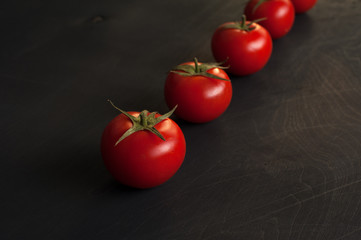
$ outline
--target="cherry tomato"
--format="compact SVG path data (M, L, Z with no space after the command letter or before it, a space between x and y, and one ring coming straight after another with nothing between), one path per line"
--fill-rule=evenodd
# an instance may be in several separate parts
M106 127L103 133L101 141L101 151L104 163L106 167L116 180L125 185L137 188L149 188L160 185L170 179L177 171L180 167L185 156L186 148L185 138L180 128L175 122L168 118L172 112L162 115L145 111L141 112L125 112L117 108L123 113L114 118Z
M296 14L297 13L303 13L309 10L316 4L317 0L291 0L294 6Z
M194 62L187 62L177 66L167 77L165 84L164 91L166 101L169 108L173 108L174 106L178 105L175 113L178 117L190 122L199 123L208 122L217 118L226 110L230 103L232 96L232 86L228 76L221 68L223 68L216 64L199 63L195 57Z
M289 32L293 25L295 16L295 12L293 4L290 0L250 0L245 8L245 13L248 19L252 20L264 18L266 19L258 23L268 30L270 34L273 39L277 39L285 35Z
M254 22L247 22L244 15L241 22L228 22L221 25L217 28L213 35L211 45L214 58L218 61L226 61L225 65L229 66L228 72L240 76L252 74L262 69L268 61L272 52L272 39L268 32L261 26Z

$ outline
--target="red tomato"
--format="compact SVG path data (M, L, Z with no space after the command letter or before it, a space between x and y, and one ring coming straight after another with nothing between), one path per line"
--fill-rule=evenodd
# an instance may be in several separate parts
M211 45L214 58L218 61L222 61L227 60L225 65L229 66L228 72L237 75L248 75L256 72L263 68L270 58L272 50L272 40L268 32L262 27L256 23L245 21L245 16L241 22L227 22L218 27L213 35Z
M113 176L122 184L137 188L150 188L162 184L172 177L180 167L185 156L186 148L185 138L180 128L175 122L168 118L161 121L152 127L152 121L157 120L161 115L142 111L142 113L136 112L128 112L127 115L137 117L136 123L123 113L114 118L106 127L103 133L101 143L101 153L106 167ZM133 127L137 128L143 121L149 127L154 129L135 129L135 132L129 135L129 130ZM127 136L119 141L124 134L129 136ZM161 137L165 138L162 141Z
M292 2L289 0L250 0L246 6L245 11L246 16L250 20L254 20L264 18L266 19L258 23L268 30L273 39L277 39L285 35L289 32L293 25L295 16L295 11Z
M189 122L200 123L208 122L218 117L226 110L230 103L232 96L232 86L228 76L221 68L219 65L213 64L199 63L195 58L195 62L188 62L180 65L170 72L166 80L164 91L166 102L170 109L177 105L178 105L175 114L179 117Z
M291 0L294 6L296 14L297 13L303 13L309 10L316 4L317 0Z

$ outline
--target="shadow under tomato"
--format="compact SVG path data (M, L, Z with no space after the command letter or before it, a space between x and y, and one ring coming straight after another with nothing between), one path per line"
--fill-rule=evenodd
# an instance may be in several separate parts
M106 182L100 187L99 187L90 193L93 195L117 195L126 193L127 194L135 194L149 191L153 188L146 189L142 189L136 188L121 184L116 180L113 178Z
M26 166L26 171L29 177L29 182L36 191L30 194L37 196L45 196L50 193L58 195L64 198L71 198L76 195L80 198L86 198L90 196L121 194L127 195L142 192L143 190L130 187L118 183L111 175L104 166L98 145L90 146L74 147L57 152L48 152L42 156L30 157L37 160L37 164L32 163Z
M314 32L314 25L315 23L312 17L307 14L299 14L301 15L296 15L294 23L291 30L286 35L279 39L273 40L273 49L271 57L266 67L271 67L275 69L279 69L279 61L283 59L288 59L292 57L298 56L303 53L297 52L297 49L306 47L313 44L313 39L317 38L320 34Z
M290 37L294 38L298 38L305 39L311 36L314 26L314 22L313 18L306 13L304 14L297 14L295 17L294 25L289 33ZM288 35L284 36L287 37L287 36Z

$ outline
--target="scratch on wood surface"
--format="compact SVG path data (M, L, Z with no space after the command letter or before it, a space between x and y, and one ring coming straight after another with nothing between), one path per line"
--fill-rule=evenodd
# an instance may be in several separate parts
M357 232L361 230L361 227L358 228L344 235L339 238L335 239L336 240L340 240L344 239L349 236L350 236Z
M296 202L283 207L277 209L266 213L260 216L249 220L244 223L243 223L239 226L243 226L250 223L263 219L264 217L272 215L276 213L282 212L282 211L296 206L304 203L308 201L313 200L317 198L321 197L327 194L344 188L349 187L355 184L360 183L361 183L361 179L360 179L350 183L342 185L338 187L334 188L331 189L315 195L311 197L303 199L304 200L298 200L296 197ZM291 197L295 198L294 194L289 194L289 195L283 198L273 201L274 202L282 199L286 199L286 198L291 196ZM238 217L241 214L237 214ZM236 216L232 217L235 218Z
M296 219L300 211L302 203L301 204L297 197L292 194L293 197L295 198L299 205L299 207L292 221L292 223L290 228L289 239L291 239L291 236L293 228L295 224Z

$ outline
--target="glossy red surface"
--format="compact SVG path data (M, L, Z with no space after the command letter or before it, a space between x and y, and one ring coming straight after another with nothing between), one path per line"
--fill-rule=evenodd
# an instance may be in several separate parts
M173 108L175 105L179 105L174 113L179 117L189 122L202 123L212 121L221 115L227 108L231 102L232 94L232 86L230 81L215 79L203 76L183 76L171 72L167 77L164 90L165 98L169 108ZM225 79L229 79L228 75L221 68L211 68L207 72ZM187 62L186 65L194 65L194 62Z
M227 22L218 27L212 38L212 51L214 56L217 61L223 61L228 59L226 63L229 67L228 72L237 75L248 75L256 72L262 69L268 61L272 52L272 40L268 32L264 28L257 24L252 25L256 28L252 31L248 31L232 28L225 28L232 22Z
M265 18L265 20L259 22L259 24L266 28L269 32L273 39L277 39L282 37L288 33L291 29L293 25L295 16L295 11L292 2L289 0L270 0L262 2L257 8L256 6L259 0L250 0L247 5L244 12L248 19L249 20L253 20Z
M314 7L315 3L316 5L317 0L291 0L294 6L296 14L297 13L303 13L309 10Z
M182 131L175 122L170 119L163 120L154 127L162 134L166 141L164 141L154 134L149 131L144 130L136 132L121 141L118 145L114 146L117 141L132 125L131 120L123 114L120 114L109 123L104 130L101 142L101 150L104 163L111 174L120 182L126 185L138 188L148 188L160 185L170 179L177 171L181 165L185 156L186 148L186 143ZM134 116L138 116L139 112L128 112ZM160 116L158 113L156 116Z

